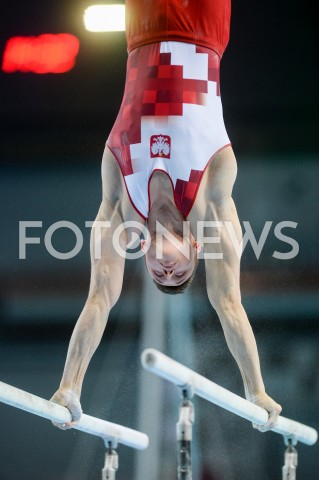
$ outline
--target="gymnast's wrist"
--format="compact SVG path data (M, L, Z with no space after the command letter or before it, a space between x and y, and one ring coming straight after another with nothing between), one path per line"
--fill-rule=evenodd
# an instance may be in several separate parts
M71 383L61 382L59 390L64 392L67 393L75 395L80 398L81 394L81 385L77 385L76 383Z
M266 395L266 392L264 388L262 389L259 388L259 389L248 391L250 392L246 392L246 397L250 402L255 403L260 399Z

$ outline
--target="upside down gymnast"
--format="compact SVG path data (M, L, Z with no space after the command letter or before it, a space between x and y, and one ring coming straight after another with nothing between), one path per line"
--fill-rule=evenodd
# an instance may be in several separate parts
M122 103L116 120L107 140L102 162L103 197L91 234L91 281L87 300L72 334L61 384L51 400L69 408L73 421L57 427L69 429L82 416L80 397L84 376L91 358L101 340L110 310L119 299L123 279L125 259L114 250L112 236L117 227L127 221L141 222L147 226L149 236L141 240L141 248L145 255L146 267L156 286L165 293L182 293L193 280L200 250L204 257L208 298L219 317L228 346L239 367L243 380L246 398L270 412L268 422L258 429L264 431L273 427L282 408L266 394L261 372L256 342L248 319L241 302L240 283L240 259L234 248L228 232L219 225L230 221L239 241L242 234L232 194L237 172L236 159L224 125L220 91L219 71L220 61L229 40L231 0L126 0L126 29L128 56L125 88ZM202 221L219 222L211 230L214 236L219 236L220 243L202 243L196 235L198 224ZM167 237L163 238L159 256L157 230L158 224L166 229L175 239L187 246L187 252L179 248ZM101 258L95 258L94 247L97 233L95 227L100 222L109 222L109 228L100 228ZM123 230L119 240L124 250L128 241L128 232ZM185 222L190 227L185 234Z

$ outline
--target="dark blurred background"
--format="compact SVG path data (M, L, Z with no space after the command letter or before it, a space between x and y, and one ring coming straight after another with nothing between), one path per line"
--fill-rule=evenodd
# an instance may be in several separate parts
M1 6L0 51L1 60L8 38L19 35L27 36L45 33L72 33L80 40L80 48L75 67L65 74L0 73L1 164L0 169L1 214L0 329L0 380L49 399L59 385L70 335L87 295L90 271L87 221L94 220L101 198L100 163L106 138L116 117L123 91L127 53L124 33L90 33L84 29L82 15L89 2L69 0L50 2L13 0ZM250 245L245 249L242 262L242 284L243 300L257 339L267 392L283 405L283 415L319 428L319 386L317 368L319 363L318 186L318 56L316 50L316 17L310 6L296 2L249 1L233 3L231 41L222 61L221 82L225 121L238 160L239 172L234 195L241 220L250 222L256 237L260 236L266 221L273 222L260 257L256 258ZM227 349L219 323L206 298L204 268L200 265L196 280L186 294L179 298L167 298L156 291L145 276L142 260L127 262L122 298L111 314L102 343L93 359L86 377L82 401L86 413L142 430L150 434L151 446L147 451L137 453L123 446L119 446L120 464L117 479L152 480L176 478L175 432L178 398L174 388L142 371L138 358L145 347L154 346L236 393L243 395L242 382L237 368ZM53 428L49 422L0 404L0 480L41 479L52 480L99 479L105 450L102 441L76 431L62 432ZM231 480L239 478L266 480L280 479L284 448L283 440L273 433L261 434L252 429L249 423L197 398L194 449L194 480ZM64 220L74 223L83 233L84 243L80 253L70 260L54 259L44 248L44 236L51 224ZM300 445L297 479L309 480L319 468L318 446L308 447ZM278 260L273 255L274 251L288 252L292 247L275 237L274 228L281 221L296 222L298 227L282 231L299 243L299 254L291 260ZM19 261L19 225L20 221L42 221L42 227L27 229L28 236L40 237L40 244L26 245L26 259ZM64 228L53 233L52 244L60 253L72 250L75 240L73 232Z

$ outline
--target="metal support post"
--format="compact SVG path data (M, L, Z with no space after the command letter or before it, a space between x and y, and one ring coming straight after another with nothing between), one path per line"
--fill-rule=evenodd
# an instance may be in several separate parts
M176 425L176 431L178 451L178 480L192 480L191 448L192 436L192 428L194 421L194 404L188 399L192 397L189 387L186 387L181 389L182 400L179 407L179 420Z
M107 447L107 451L105 457L105 464L103 469L102 470L102 480L115 480L116 478L116 472L118 469L119 463L118 459L118 455L116 451L113 447L117 447L112 442L108 442Z
M285 441L287 447L285 453L285 463L282 469L283 477L282 475L283 480L296 480L296 471L298 463L298 457L297 450L293 447L298 443L291 438L285 439Z

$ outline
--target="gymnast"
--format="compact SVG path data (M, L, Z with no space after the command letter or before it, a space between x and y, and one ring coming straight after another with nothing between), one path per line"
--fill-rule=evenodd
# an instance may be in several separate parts
M156 286L164 293L173 294L183 293L194 277L199 255L204 257L208 298L219 317L228 346L239 367L243 380L246 398L269 412L268 422L259 428L262 432L274 427L282 407L267 395L263 381L255 338L241 301L240 284L240 257L234 247L227 229L221 226L230 221L239 242L242 234L232 194L237 172L236 159L224 125L220 91L219 69L220 61L229 40L231 0L147 0L126 0L126 29L128 56L125 88L122 103L116 120L107 140L102 162L103 197L91 234L91 277L88 297L72 334L60 387L51 400L69 408L73 422L55 425L63 429L71 428L80 418L82 412L80 398L83 380L90 360L101 340L110 310L119 298L122 287L125 259L115 248L112 241L115 230L126 221L140 222L147 227L149 235L141 240L141 248L145 255L146 267ZM209 230L209 234L220 239L219 243L205 242L197 236L199 222L216 222ZM129 231L124 229L119 237L120 246L124 251L128 243ZM159 249L159 226L171 234L162 237ZM101 240L101 255L95 255L96 240ZM101 222L108 222L108 228L97 228Z

